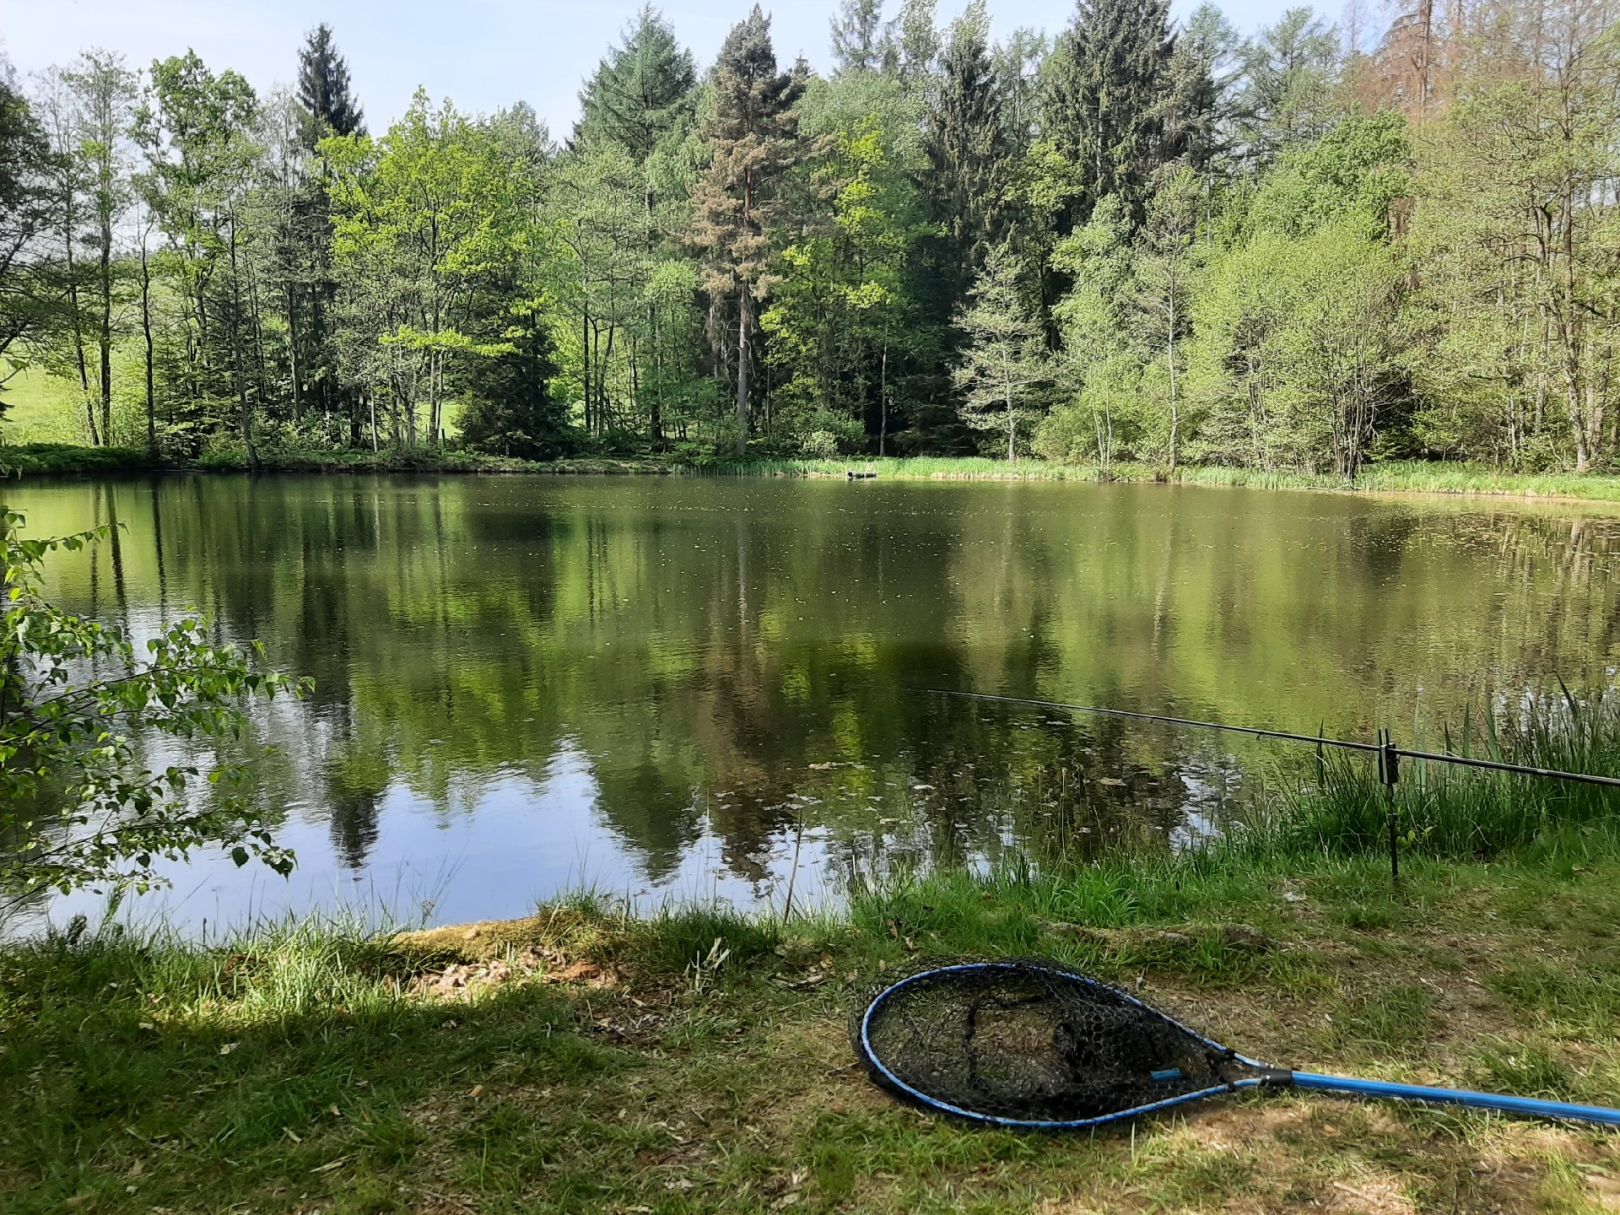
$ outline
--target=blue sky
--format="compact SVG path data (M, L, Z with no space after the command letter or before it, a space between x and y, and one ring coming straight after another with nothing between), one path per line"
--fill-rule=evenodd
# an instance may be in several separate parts
M135 66L192 47L216 70L233 66L261 91L293 80L296 48L306 30L323 19L331 23L374 131L401 112L420 83L436 98L450 96L463 110L486 111L526 99L558 135L566 134L576 114L579 84L640 6L640 0L356 0L345 3L293 0L0 0L0 46L23 75L72 58L82 48L96 46L122 51ZM777 51L784 60L801 53L820 69L828 60L828 24L838 0L781 0L771 10ZM670 0L660 6L703 65L712 59L731 24L745 14L752 0ZM1022 25L1057 30L1069 21L1075 0L989 0L996 35ZM1288 6L1286 0L1232 0L1222 6L1239 29L1250 31L1275 19ZM942 20L958 13L966 0L939 0ZM1191 10L1197 0L1174 0L1177 16Z

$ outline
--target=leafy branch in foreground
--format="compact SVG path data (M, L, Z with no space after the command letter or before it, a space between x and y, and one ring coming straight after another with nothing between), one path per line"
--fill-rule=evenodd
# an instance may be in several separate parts
M209 644L205 619L189 615L166 626L140 648L119 630L52 605L41 594L44 561L50 553L79 551L107 533L105 528L52 539L24 538L22 516L0 510L0 539L4 552L4 615L0 619L0 910L50 889L65 891L94 884L145 889L161 882L154 864L216 842L241 866L256 857L284 874L294 859L256 819L241 793L243 770L239 765L216 761L202 783L198 767L181 762L149 770L136 740L167 737L185 746L224 744L238 737L247 721L246 704L252 696L305 695L313 685L264 668L263 648Z

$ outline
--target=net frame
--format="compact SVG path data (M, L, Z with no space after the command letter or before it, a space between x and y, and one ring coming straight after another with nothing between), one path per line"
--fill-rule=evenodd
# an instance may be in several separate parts
M897 1096L930 1111L981 1124L1007 1129L1062 1131L1102 1127L1209 1098L1270 1084L1287 1083L1292 1073L1241 1055L1123 990L1057 964L1039 960L996 960L927 965L886 984L870 999L852 1026L853 1046L875 1082ZM872 1027L889 1003L914 986L977 976L1027 977L1034 975L1049 983L1072 984L1087 993L1137 1010L1147 1019L1167 1025L1220 1058L1233 1074L1218 1083L1145 1103L1080 1118L1022 1118L975 1109L929 1094L903 1078L884 1062L872 1039Z

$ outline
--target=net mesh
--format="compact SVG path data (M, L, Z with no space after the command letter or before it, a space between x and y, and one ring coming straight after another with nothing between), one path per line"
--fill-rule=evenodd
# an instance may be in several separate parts
M1055 967L1034 963L998 963L927 971L885 988L856 1022L856 1047L879 1082L907 1097L948 1106L972 1115L1023 1122L1072 1122L1105 1117L1228 1084L1250 1069L1239 1059L1123 993Z

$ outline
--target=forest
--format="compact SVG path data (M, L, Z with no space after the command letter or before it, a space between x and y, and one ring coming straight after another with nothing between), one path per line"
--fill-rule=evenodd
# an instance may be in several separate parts
M942 24L931 0L842 0L825 69L779 60L759 6L735 25L705 71L658 10L645 7L584 80L574 129L555 133L521 100L493 114L469 114L421 89L387 130L371 129L330 26L319 25L288 60L295 84L259 95L239 73L188 52L140 66L101 48L26 80L0 63L0 400L7 441L45 437L181 460L236 459L253 468L290 450L469 451L538 460L589 453L666 453L673 459L862 455L981 455L1085 464L1214 465L1354 477L1376 459L1464 460L1517 471L1611 471L1620 450L1620 46L1612 0L1425 0L1376 17L1354 4L1337 23L1302 7L1249 37L1209 3L1174 23L1166 0L1083 0L1064 30L1016 29L993 41L983 0Z

